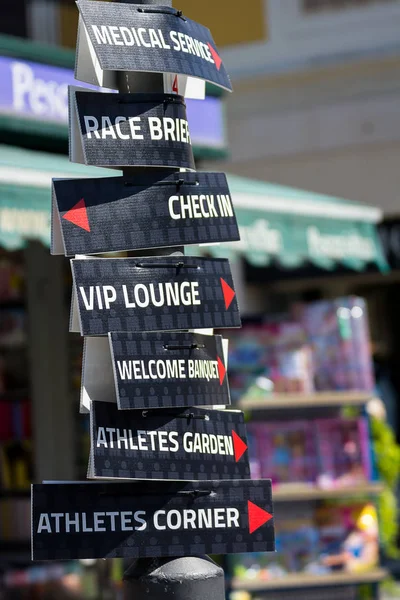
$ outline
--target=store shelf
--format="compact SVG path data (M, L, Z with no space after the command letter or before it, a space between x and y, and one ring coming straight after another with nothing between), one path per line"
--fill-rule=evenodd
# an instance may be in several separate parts
M283 484L273 488L273 498L274 502L285 502L306 501L323 499L324 500L345 498L377 495L383 491L384 487L380 482L372 482L364 484L345 487L341 488L327 489L301 484Z
M243 398L238 402L238 407L243 410L261 411L281 409L306 408L325 407L358 406L364 406L372 397L371 393L350 391L352 392L322 392L311 394L273 394L264 398Z
M284 589L310 588L321 587L331 587L347 585L355 585L367 583L376 583L381 581L389 574L383 569L376 569L368 572L354 574L339 572L318 576L309 574L295 573L280 578L267 581L255 580L238 578L234 578L231 583L232 590L245 590L251 592Z

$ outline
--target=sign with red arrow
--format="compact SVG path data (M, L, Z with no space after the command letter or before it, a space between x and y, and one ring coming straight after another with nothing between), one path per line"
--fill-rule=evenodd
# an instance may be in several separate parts
M74 285L71 331L80 331L84 336L107 335L109 331L166 331L213 328L235 328L241 325L239 310L228 260L203 258L188 256L158 256L141 258L91 258L71 260Z
M103 2L80 0L77 4L80 12L79 35L75 73L76 79L106 87L113 87L113 71L139 71L176 74L208 81L229 91L233 90L232 85L209 29L186 17L181 11L167 7L140 6L116 2L111 5Z
M266 552L275 550L271 485L270 480L238 480L204 481L138 481L111 483L51 483L32 486L32 558L36 560L129 557L157 557L254 552Z
M190 407L197 406L230 405L228 378L226 374L227 356L227 341L219 335L205 335L190 333L164 332L135 333L131 332L110 332L107 338L85 337L82 378L81 408L82 412L88 411L92 402L114 402L120 410Z
M79 179L53 179L51 252L68 256L170 247L197 244L210 244L218 242L239 241L239 232L233 204L226 176L221 173L206 173L178 172L173 174L161 172L141 172L134 176ZM232 290L225 284L225 295L228 302L232 295Z
M90 411L90 424L91 446L88 477L95 478L199 480L212 479L244 479L251 478L243 413L239 411L207 410L197 408L179 409L164 409L144 411L119 411L116 405L103 402L93 402Z

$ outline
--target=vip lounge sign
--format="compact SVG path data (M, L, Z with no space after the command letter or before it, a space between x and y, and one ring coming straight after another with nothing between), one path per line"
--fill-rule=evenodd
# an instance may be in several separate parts
M129 94L97 93L70 88L70 160L90 165L108 167L141 166L182 168L195 169L194 161L185 103L183 97L171 94Z
M152 72L193 77L211 82L229 91L233 88L210 32L207 28L185 17L180 11L166 7L145 6L132 4L79 1L78 6L80 14L79 39L76 67L76 78L87 83L95 83L107 87L112 87L113 73L120 70L127 71Z
M91 405L90 418L91 450L88 476L94 478L197 480L217 479L246 479L250 478L247 444L243 413L236 411L206 410L193 408L185 410L178 409L141 411L125 413L118 410L115 404L96 402Z
M130 557L159 557L270 551L274 551L274 532L270 481L234 480L228 481L183 482L179 481L141 481L125 483L44 484L32 486L32 554L34 560Z
M141 174L134 177L116 177L93 179L53 180L52 221L52 253L69 256L131 250L137 250L195 244L203 244L239 240L239 233L230 193L225 175L221 173L197 173L181 172L173 175L153 174Z
M222 406L230 404L230 399L227 372L227 353L228 342L218 335L214 336L190 333L164 332L150 333L110 332L107 337L86 337L84 345L81 399L81 412L88 412L93 402L98 403L105 402L117 404L119 410L134 409L151 409L218 405Z
M165 256L135 259L71 259L74 288L70 327L70 331L80 331L83 336L107 335L109 331L160 331L214 328L226 328L239 327L241 323L229 262L225 259L202 259L193 257Z

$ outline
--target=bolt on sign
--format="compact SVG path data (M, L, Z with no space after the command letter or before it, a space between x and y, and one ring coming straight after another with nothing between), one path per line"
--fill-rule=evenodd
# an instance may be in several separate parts
M32 485L32 560L162 557L273 551L275 547L271 480L250 480L249 452L243 413L229 408L228 341L212 330L241 327L241 320L229 260L183 256L183 246L239 241L239 233L231 194L224 173L196 173L184 97L203 99L206 81L230 91L231 83L209 30L171 7L80 0L76 79L109 88L102 93L69 86L69 153L71 161L111 169L109 177L94 179L54 179L52 187L52 253L70 256L73 282L70 329L84 336L80 411L90 415L90 446L87 475L91 482L49 482ZM133 250L136 255L124 258L94 256ZM145 82L147 93L137 93L137 81ZM135 93L127 93L130 84L135 87Z

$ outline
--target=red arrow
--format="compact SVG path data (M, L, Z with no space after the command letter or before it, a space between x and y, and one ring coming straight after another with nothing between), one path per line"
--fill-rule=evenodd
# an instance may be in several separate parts
M215 63L217 70L221 70L220 69L222 63L222 60L216 51L210 43L208 43L208 48L209 46L210 51Z
M241 438L237 435L235 431L232 431L233 444L234 448L235 461L238 462L242 456L246 451L248 447Z
M89 232L90 232L90 227L88 218L87 211L84 199L82 198L79 202L68 211L63 217L65 219L69 221L79 227Z
M217 362L219 377L220 385L222 385L225 377L226 371L226 369L222 361L218 356L217 358Z
M248 500L248 511L249 529L249 533L252 534L258 529L274 517L269 513L252 502Z
M226 311L228 309L232 301L236 294L234 290L229 286L223 278L220 278L225 304Z

